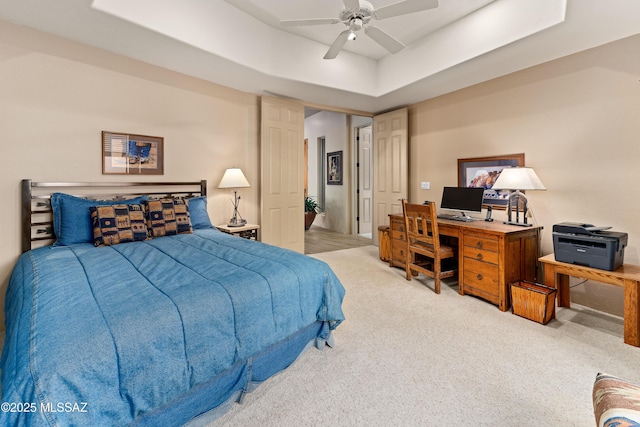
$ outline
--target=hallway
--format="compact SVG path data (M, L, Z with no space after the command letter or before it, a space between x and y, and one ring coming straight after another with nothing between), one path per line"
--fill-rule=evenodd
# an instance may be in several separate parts
M305 231L305 254L312 254L326 252L372 245L372 239L356 235L351 235L334 232L318 226L312 226L309 230Z

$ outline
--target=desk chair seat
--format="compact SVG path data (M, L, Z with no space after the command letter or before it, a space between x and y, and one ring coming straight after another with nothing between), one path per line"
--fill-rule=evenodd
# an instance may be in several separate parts
M437 294L441 293L441 279L454 276L457 272L456 263L457 256L455 248L445 245L441 246L436 213L436 206L434 201L424 205L418 204L411 204L404 200L402 200L405 224L407 249L406 254L406 279L411 280L414 274L421 273L434 279L434 287Z

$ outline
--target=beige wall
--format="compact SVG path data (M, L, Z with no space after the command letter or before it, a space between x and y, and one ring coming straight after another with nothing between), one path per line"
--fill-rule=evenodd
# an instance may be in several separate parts
M0 157L2 161L0 187L0 196L5 206L0 212L1 235L0 252L0 307L4 306L4 298L11 269L20 252L19 188L23 178L46 181L208 180L209 211L214 223L224 223L232 214L232 191L216 189L226 167L241 167L252 187L241 191L240 213L249 221L258 221L259 169L258 131L259 125L259 101L258 97L199 80L0 21ZM159 136L165 137L165 172L164 176L142 177L102 175L101 150L101 130Z
M410 199L414 201L435 200L439 205L443 186L457 185L457 159L525 152L525 165L533 167L548 191L528 193L538 223L543 225L543 252L552 253L552 226L558 222L571 221L613 226L614 230L629 233L629 244L625 253L625 262L639 263L638 248L640 244L640 190L638 184L638 165L640 155L640 35L538 66L415 105L410 108ZM420 181L430 181L432 190L420 190ZM494 217L504 218L503 211Z

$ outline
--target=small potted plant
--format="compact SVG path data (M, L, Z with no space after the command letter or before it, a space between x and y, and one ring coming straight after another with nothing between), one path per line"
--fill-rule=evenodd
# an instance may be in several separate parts
M313 222L316 216L316 214L320 212L319 204L310 196L305 196L305 230L309 230L309 229Z

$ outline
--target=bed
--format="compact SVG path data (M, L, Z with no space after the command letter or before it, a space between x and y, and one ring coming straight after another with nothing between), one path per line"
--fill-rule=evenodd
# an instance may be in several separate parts
M206 182L97 184L91 183L48 183L23 180L23 251L12 272L6 296L6 337L0 365L2 384L1 426L76 425L80 426L123 425L200 425L213 420L267 378L287 368L307 347L331 345L333 330L344 320L341 305L345 289L327 264L295 252L222 233L210 224L206 208ZM103 212L116 212L118 231L110 233L111 215ZM142 223L138 224L140 208L144 210L145 236L141 233ZM156 210L164 223L154 217ZM154 211L155 203L165 203Z

